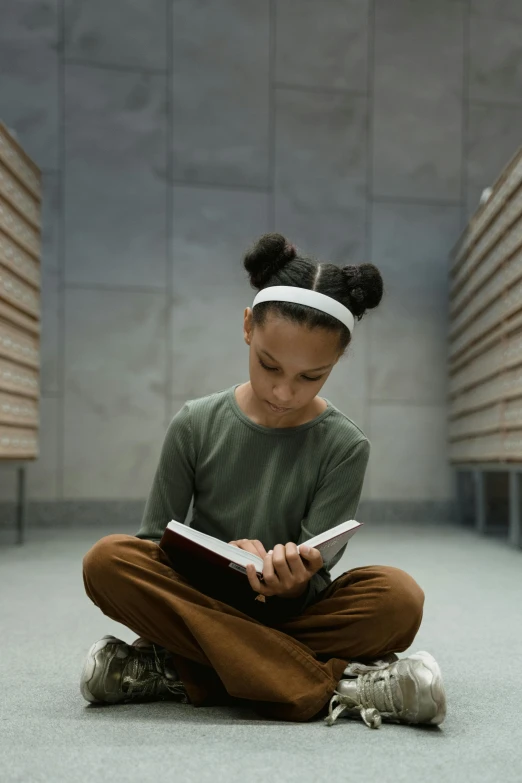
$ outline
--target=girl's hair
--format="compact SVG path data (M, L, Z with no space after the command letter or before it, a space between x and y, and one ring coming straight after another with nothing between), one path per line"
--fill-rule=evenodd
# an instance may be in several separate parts
M277 285L293 286L315 290L340 302L350 310L356 320L360 321L366 310L374 308L380 303L383 292L383 282L379 269L370 263L340 267L330 263L321 263L319 272L319 262L301 255L280 233L270 233L262 236L245 254L243 264L249 275L251 286L259 291L267 287ZM269 312L312 329L321 328L339 333L339 353L343 355L351 340L350 332L345 325L329 314L297 303L271 301L258 304L253 310L253 325L263 327Z

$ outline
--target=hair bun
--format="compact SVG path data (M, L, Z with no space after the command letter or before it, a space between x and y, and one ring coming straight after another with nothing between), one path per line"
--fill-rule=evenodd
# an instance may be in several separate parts
M297 250L296 246L289 242L286 242L285 249L284 253L287 260L291 260L295 258L297 255Z
M244 266L250 277L251 285L259 290L265 287L271 277L297 256L297 248L287 241L283 235L276 233L269 233L260 237L258 241L248 250L243 259Z
M345 277L351 304L353 304L352 311L354 315L362 317L365 310L377 307L382 298L383 292L383 282L381 274L377 267L370 263L365 263L358 265L349 265L342 268L342 271Z

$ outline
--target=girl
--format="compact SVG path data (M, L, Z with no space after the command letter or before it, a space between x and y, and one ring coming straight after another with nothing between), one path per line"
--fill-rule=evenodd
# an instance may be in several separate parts
M330 726L340 714L361 719L375 729L382 721L441 724L447 705L440 670L432 655L423 651L401 659L395 654L408 648L417 634L423 614L424 593L411 576L396 567L380 566L353 568L332 582L329 571L343 554L324 564L317 549L296 551L299 543L356 515L371 445L361 429L319 393L352 338L354 320L380 303L383 290L381 274L371 263L341 268L302 257L280 234L264 235L243 259L252 286L260 292L244 314L244 340L250 346L249 381L186 403L169 426L138 535L108 535L96 543L83 559L86 593L102 612L140 636L132 645L108 635L90 648L81 675L81 693L87 701L111 703L155 699L180 699L193 705L250 703L263 716L298 722L323 715ZM264 557L263 582L258 580L253 566L248 569L249 589L233 592L219 583L203 590L174 572L158 543L169 520L184 521L194 494L192 527Z

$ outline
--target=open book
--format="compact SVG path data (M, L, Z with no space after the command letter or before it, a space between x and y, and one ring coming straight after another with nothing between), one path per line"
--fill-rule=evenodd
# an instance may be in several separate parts
M160 545L175 570L184 575L190 580L210 568L213 572L213 578L224 576L229 568L246 578L246 563L254 563L258 577L262 577L263 558L189 527L176 521L170 521L165 529ZM318 550L326 564L334 557L362 524L354 520L348 520L302 543Z

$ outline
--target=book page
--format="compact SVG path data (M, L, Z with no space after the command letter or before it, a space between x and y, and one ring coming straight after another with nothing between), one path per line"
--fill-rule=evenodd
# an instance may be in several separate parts
M331 560L348 541L351 537L362 524L353 520L349 520L336 526L302 543L316 549L320 552L324 562L326 563Z
M263 559L256 555L229 544L209 535L196 530L176 521L172 520L168 525L168 527L184 537L200 544L210 550L220 554L240 564L244 565L251 561L261 573L263 566Z
M348 520L303 542L302 544L315 548L324 543L338 537L338 536L352 531L361 526L361 524L355 520Z

